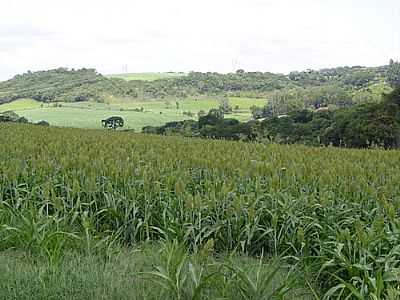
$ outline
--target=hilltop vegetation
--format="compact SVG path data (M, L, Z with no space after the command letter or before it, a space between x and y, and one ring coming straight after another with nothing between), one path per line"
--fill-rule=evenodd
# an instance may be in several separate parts
M107 77L112 78L118 78L123 79L128 81L132 80L153 81L157 80L170 78L174 78L187 75L185 73L169 72L160 73L156 72L146 72L144 73L127 73L115 74L107 75Z
M390 91L386 82L386 78L389 66L375 68L349 67L321 70L317 71L293 72L288 75L257 72L246 72L240 69L235 73L224 74L191 72L187 76L179 77L174 79L158 80L152 82L134 81L130 82L138 92L138 96L146 99L172 97L182 98L206 95L218 95L261 98L265 98L274 103L275 109L283 113L291 109L315 107L331 105L340 107L349 106L365 102L379 102L382 92Z
M184 76L179 76L151 81L137 80L128 81L116 78L108 78L101 75L92 69L70 70L62 68L54 70L29 73L16 76L12 79L0 83L0 104L22 98L31 98L39 101L50 102L72 102L92 100L102 102L108 96L133 98L142 100L163 98L184 99L189 97L212 96L220 95L227 96L242 96L260 98L271 98L276 105L298 107L329 105L346 106L365 101L377 101L381 92L387 90L385 79L389 66L375 68L349 67L321 70L317 71L293 72L288 75L257 72L246 72L239 70L235 73L225 74L192 72Z
M388 84L394 89L389 93L380 95L381 101L365 101L354 105L347 103L340 97L335 97L336 105L342 104L335 109L330 109L326 102L322 104L323 97L317 98L318 102L310 103L315 109L305 109L305 104L289 108L291 103L289 98L284 97L285 101L281 101L276 104L274 98L263 107L251 107L254 120L244 123L232 118L226 118L224 115L232 113L231 108L226 101L220 105L219 109L210 110L207 115L199 116L198 122L190 121L170 122L160 127L148 126L142 129L144 133L171 135L178 135L249 141L288 143L300 143L312 145L328 145L363 148L374 146L389 148L399 148L400 141L400 64L391 61L387 71L385 72ZM300 97L297 93L292 100L299 101ZM327 101L333 100L326 97ZM302 77L296 77L299 81Z
M129 96L135 96L134 90L125 85L123 80L116 80L109 79L99 74L93 69L70 70L63 68L53 70L34 72L29 72L22 75L18 75L8 81L0 82L0 104L23 98L29 98L43 102L76 102L94 100L102 103L107 95L113 95L122 97Z

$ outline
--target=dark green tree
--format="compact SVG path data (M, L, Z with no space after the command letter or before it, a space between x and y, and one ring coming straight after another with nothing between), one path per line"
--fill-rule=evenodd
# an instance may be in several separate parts
M228 97L224 96L223 96L218 99L219 105L219 109L225 114L233 113L232 112L233 110Z
M396 88L400 88L400 64L399 62L395 62L392 60L390 60L389 68L387 78L387 80L391 87Z
M199 118L199 128L201 128L207 125L216 125L220 123L224 120L224 114L222 110L218 109L211 109L208 114Z
M124 125L124 121L122 117L115 116L102 120L102 126L105 128L116 130L117 128L125 126Z

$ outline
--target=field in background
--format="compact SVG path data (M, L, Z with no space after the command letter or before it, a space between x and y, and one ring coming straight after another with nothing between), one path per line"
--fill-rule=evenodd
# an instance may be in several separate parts
M187 75L185 74L187 73L173 72L145 72L141 73L130 73L114 74L106 75L106 77L113 78L120 78L126 80L135 80L152 81L161 79L174 78Z
M23 99L0 105L0 112L10 110L14 111L21 116L25 117L31 121L36 122L44 120L55 126L86 128L101 128L101 120L111 116L120 116L124 118L126 122L125 128L140 131L143 126L158 126L163 125L168 122L189 119L196 119L198 111L202 110L206 112L213 108L217 108L219 104L217 100L213 99L203 99L199 100L187 99L178 101L178 109L175 101L154 101L138 102L130 100L124 100L116 98L109 98L108 103L86 102L58 103L47 104L30 99ZM234 109L236 108L235 112L226 116L244 121L249 120L251 116L250 111L250 107L254 105L259 106L264 106L266 99L238 98L232 97L229 102ZM194 114L193 118L183 113L190 112ZM134 111L134 110L144 108L143 112Z
M37 109L41 107L43 103L32 99L19 99L9 103L3 104L0 105L0 112L9 111L19 111L33 109Z

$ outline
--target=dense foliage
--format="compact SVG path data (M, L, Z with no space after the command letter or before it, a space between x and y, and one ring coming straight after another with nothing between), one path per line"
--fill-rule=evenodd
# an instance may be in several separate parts
M22 124L0 123L0 250L10 249L29 252L34 257L43 257L56 266L67 253L74 252L110 256L114 245L135 246L139 241L163 239L172 242L165 253L166 263L150 274L161 280L161 289L171 291L170 299L195 299L185 295L199 285L201 274L211 274L194 262L185 260L187 250L207 257L232 250L249 255L285 255L287 264L298 267L316 291L326 293L326 299L387 299L398 299L400 285L399 222L400 200L400 153L396 151L339 149L187 139L178 137L163 137L104 131L50 128ZM243 281L236 283L245 295L231 286L237 293L234 299L263 299L260 286L252 283L234 265L228 270L234 270ZM206 299L210 289L222 293L224 289L214 289L213 280L203 282L197 298ZM218 270L221 282L228 281L231 272ZM214 299L226 296L213 294ZM185 247L180 248L173 240Z
M226 74L191 72L186 76L148 81L135 80L127 81L116 78L106 78L92 69L70 70L63 68L48 71L32 72L17 76L5 82L0 82L0 103L8 102L21 98L32 98L40 101L53 102L60 101L69 102L93 100L102 102L109 96L126 97L143 99L170 98L180 99L189 97L212 96L233 96L266 97L273 105L272 110L276 113L284 113L294 108L308 108L312 106L318 107L326 105L347 106L361 102L379 102L380 93L387 90L385 79L389 71L389 66L375 68L355 67L347 67L315 71L293 72L288 75L257 72L247 72L240 70L235 73Z
M390 84L393 88L400 87L400 64L399 62L395 62L392 60L391 60L389 65L388 76L387 75L389 84Z
M135 91L127 85L125 81L120 79L109 79L99 74L93 69L70 70L63 68L53 70L34 72L29 72L22 75L18 75L8 81L0 82L0 104L23 98L31 98L39 101L48 102L75 102L92 100L102 102L107 95L128 96L136 96Z
M240 140L249 141L254 140L255 136L253 131L252 122L246 123L240 122L236 119L228 118L224 118L224 113L222 109L211 109L208 114L199 116L199 121L188 120L173 122L169 122L162 126L147 126L142 128L143 133L151 134L172 135L182 135L188 137L200 137L216 139Z
M0 123L10 122L17 123L31 123L24 117L22 117L12 111L6 111L0 113ZM47 122L43 120L42 120L37 123L35 124L37 125L48 126L51 125Z
M374 146L381 146L387 148L400 148L400 89L396 89L391 93L385 96L383 101L376 103L366 103L349 108L335 109L337 110L322 109L314 111L308 110L299 110L291 111L287 115L275 116L271 114L262 121L252 121L243 124L234 119L224 118L223 110L211 110L207 115L199 117L199 122L191 121L172 122L160 127L149 127L143 128L143 132L170 135L195 136L224 139L267 142L272 141L279 143L300 143L312 145L328 145L363 148Z
M310 70L302 72L293 72L288 75L257 72L246 72L240 69L235 73L224 74L214 73L206 73L192 72L185 76L174 79L162 80L151 82L143 82L141 88L142 92L147 96L152 97L160 97L172 95L180 97L185 97L191 95L205 95L226 93L231 95L244 96L268 96L271 91L282 90L291 91L294 89L300 91L313 87L319 87L324 90L335 89L342 89L350 94L354 90L361 90L369 87L374 84L383 82L388 71L388 66L374 68L356 67L344 67L329 69L323 69L318 71ZM310 94L318 93L318 88Z
M361 104L354 107L335 110L322 110L313 112L305 110L289 112L288 116L268 118L262 121L257 128L257 132L263 137L266 137L277 142L290 143L322 144L327 145L354 147L359 147L382 146L388 148L396 148L400 146L400 113L399 88L384 97L384 101L377 103L371 103Z

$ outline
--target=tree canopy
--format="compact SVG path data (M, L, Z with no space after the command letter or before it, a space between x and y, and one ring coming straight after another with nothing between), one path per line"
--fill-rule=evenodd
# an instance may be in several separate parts
M241 70L229 74L192 72L186 76L148 81L135 80L131 81L125 81L121 79L104 77L93 69L82 69L78 70L62 68L47 71L31 72L16 76L8 81L0 82L0 103L8 102L21 98L31 98L45 102L72 102L92 100L102 102L109 96L137 98L143 99L170 98L179 99L189 97L196 97L204 95L221 97L232 96L261 97L285 103L298 109L300 100L303 106L332 104L340 106L345 106L354 102L363 97L365 93L373 94L373 90L378 86L385 84L386 76L389 72L390 83L396 85L399 80L399 64L393 62L388 66L371 68L361 67L345 67L317 70L309 70L302 72L292 72L288 75L265 72L248 72ZM228 108L226 100L223 104Z
M385 95L383 101L376 103L366 103L357 105L353 107L345 107L334 110L297 110L289 112L285 115L276 116L270 115L261 121L253 121L242 123L234 119L225 119L222 110L213 109L206 115L200 117L198 122L192 120L169 123L164 126L143 128L143 133L152 133L172 135L198 136L200 137L252 141L284 143L288 144L299 143L310 145L328 145L361 148L376 146L388 148L400 148L400 87L390 93Z
M24 74L16 76L8 81L0 82L0 104L23 98L30 98L44 102L75 102L92 100L97 101L104 101L105 95L132 96L136 96L134 89L128 85L123 80L106 78L92 69L70 70L63 68L53 70L34 72L28 72Z
M395 88L399 88L400 86L400 64L399 62L395 62L392 60L391 60L389 65L388 74L388 81L391 87Z

